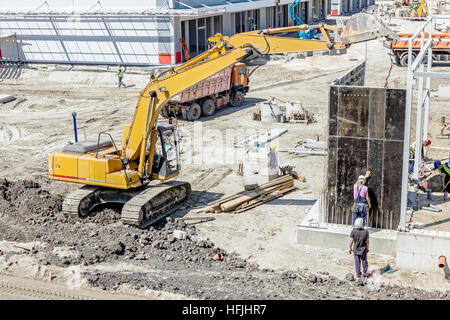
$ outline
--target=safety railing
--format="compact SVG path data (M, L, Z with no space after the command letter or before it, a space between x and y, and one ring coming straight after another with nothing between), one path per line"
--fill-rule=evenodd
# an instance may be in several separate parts
M419 171L422 159L421 158L422 143L428 136L428 130L429 108L431 95L430 92L431 78L450 78L450 73L440 72L432 72L433 54L433 40L432 35L434 30L433 26L433 22L441 17L437 16L428 18L424 23L408 41L408 59L405 120L403 155L402 182L401 208L399 230L406 230L406 216L407 204L410 143L411 118L414 87L417 79L417 109L416 122L415 143L414 168L412 176L412 182L417 185L419 182ZM420 41L420 52L413 48L413 41ZM425 63L427 68L425 72Z

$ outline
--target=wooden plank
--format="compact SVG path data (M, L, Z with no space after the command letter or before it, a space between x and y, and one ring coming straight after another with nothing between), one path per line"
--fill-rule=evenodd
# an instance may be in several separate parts
M220 207L223 211L229 211L237 207L245 202L246 202L264 194L266 194L275 191L280 188L279 184L274 186L269 188L259 189L256 191L242 196L238 198L221 204Z
M252 192L253 191L249 191L245 190L247 191L242 191L238 193L224 197L208 203L208 206L226 201L233 199L235 199L241 195ZM275 185L280 182L287 181L292 179L293 178L288 175L281 177L262 184L261 184L257 187L261 188L259 189Z
M256 203L255 203L252 205L244 207L241 209L235 211L233 212L238 213L246 211L262 204L266 202L268 202L276 198L278 198L291 191L297 188L295 187L290 187L292 188L285 189L285 190L281 192L277 192L276 194L271 194L271 196L266 198L267 199L262 199L263 201Z

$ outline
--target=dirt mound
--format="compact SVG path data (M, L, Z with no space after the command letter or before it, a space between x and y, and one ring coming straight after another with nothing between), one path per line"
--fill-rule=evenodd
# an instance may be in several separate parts
M227 259L227 264L239 267L247 265L245 261L227 253L219 248L215 248L211 242L196 235L195 227L186 225L183 221L173 222L162 221L144 230L139 229L122 224L120 220L120 208L104 208L95 212L89 217L85 219L79 219L63 216L61 212L62 196L53 196L37 183L25 180L13 182L3 179L0 183L0 201L1 229L0 240L23 241L39 240L45 242L48 253L44 263L62 266L79 264L89 265L101 262L123 259L128 260L146 260L155 258L172 263L183 262L192 262L198 265L209 266L213 263L212 257L220 251ZM181 230L187 232L187 240L178 240L173 237L173 230ZM71 254L54 254L55 247L67 247Z

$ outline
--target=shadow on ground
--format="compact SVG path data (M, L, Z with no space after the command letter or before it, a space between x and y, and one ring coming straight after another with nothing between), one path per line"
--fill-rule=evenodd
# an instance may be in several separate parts
M14 63L1 63L0 66L0 82L1 80L12 79L17 79L21 76L22 72L22 68L21 65Z

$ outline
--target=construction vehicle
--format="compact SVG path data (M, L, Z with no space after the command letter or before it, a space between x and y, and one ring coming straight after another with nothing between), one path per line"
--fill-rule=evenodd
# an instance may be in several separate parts
M300 25L304 25L305 24L295 12L295 9L299 4L302 0L295 0L289 5L288 10L290 15L294 22L294 24ZM314 39L315 34L314 29L315 28L311 28L307 30L301 30L297 31L298 37L302 39Z
M248 91L249 87L248 85L249 81L247 68L244 63L237 63L220 71L207 79L200 81L195 85L184 90L170 99L168 103L162 108L161 114L165 117L176 116L181 114L183 119L193 121L198 119L202 116L211 116L215 114L216 109L228 104L234 107L241 107L245 101L245 95Z
M121 219L124 223L144 228L173 212L189 197L191 189L190 183L172 180L180 174L179 145L174 125L158 123L158 116L165 105L176 95L206 79L244 60L258 57L263 54L347 48L353 43L371 40L382 36L391 37L396 35L371 15L358 14L351 17L343 27L320 25L325 40L309 40L269 36L278 32L305 30L309 29L308 25L249 32L228 37L219 34L215 35L216 44L205 52L178 66L172 67L152 79L140 93L132 121L123 128L122 144L117 147L110 133L100 132L97 138L68 144L60 151L50 153L48 161L49 179L84 184L80 188L67 195L63 201L62 210L64 214L73 216L86 217L96 206L107 203L122 203ZM336 41L330 37L328 30L337 30L340 40Z
M407 0L407 1L403 2L402 5L407 7L406 10L402 9L398 11L398 15L401 17L424 18L428 17L429 13L428 8L426 1L426 0L415 1L411 1L411 2Z
M384 42L384 46L390 50L395 59L395 63L401 66L406 67L408 66L408 52L409 40L414 34L406 34L400 33L396 35L400 38L393 40L388 40ZM432 35L433 42L432 51L432 60L436 62L437 61L450 61L450 33L437 33ZM412 55L413 61L417 55L420 51L421 47L421 34L412 42ZM424 38L425 43L430 35L425 33Z

